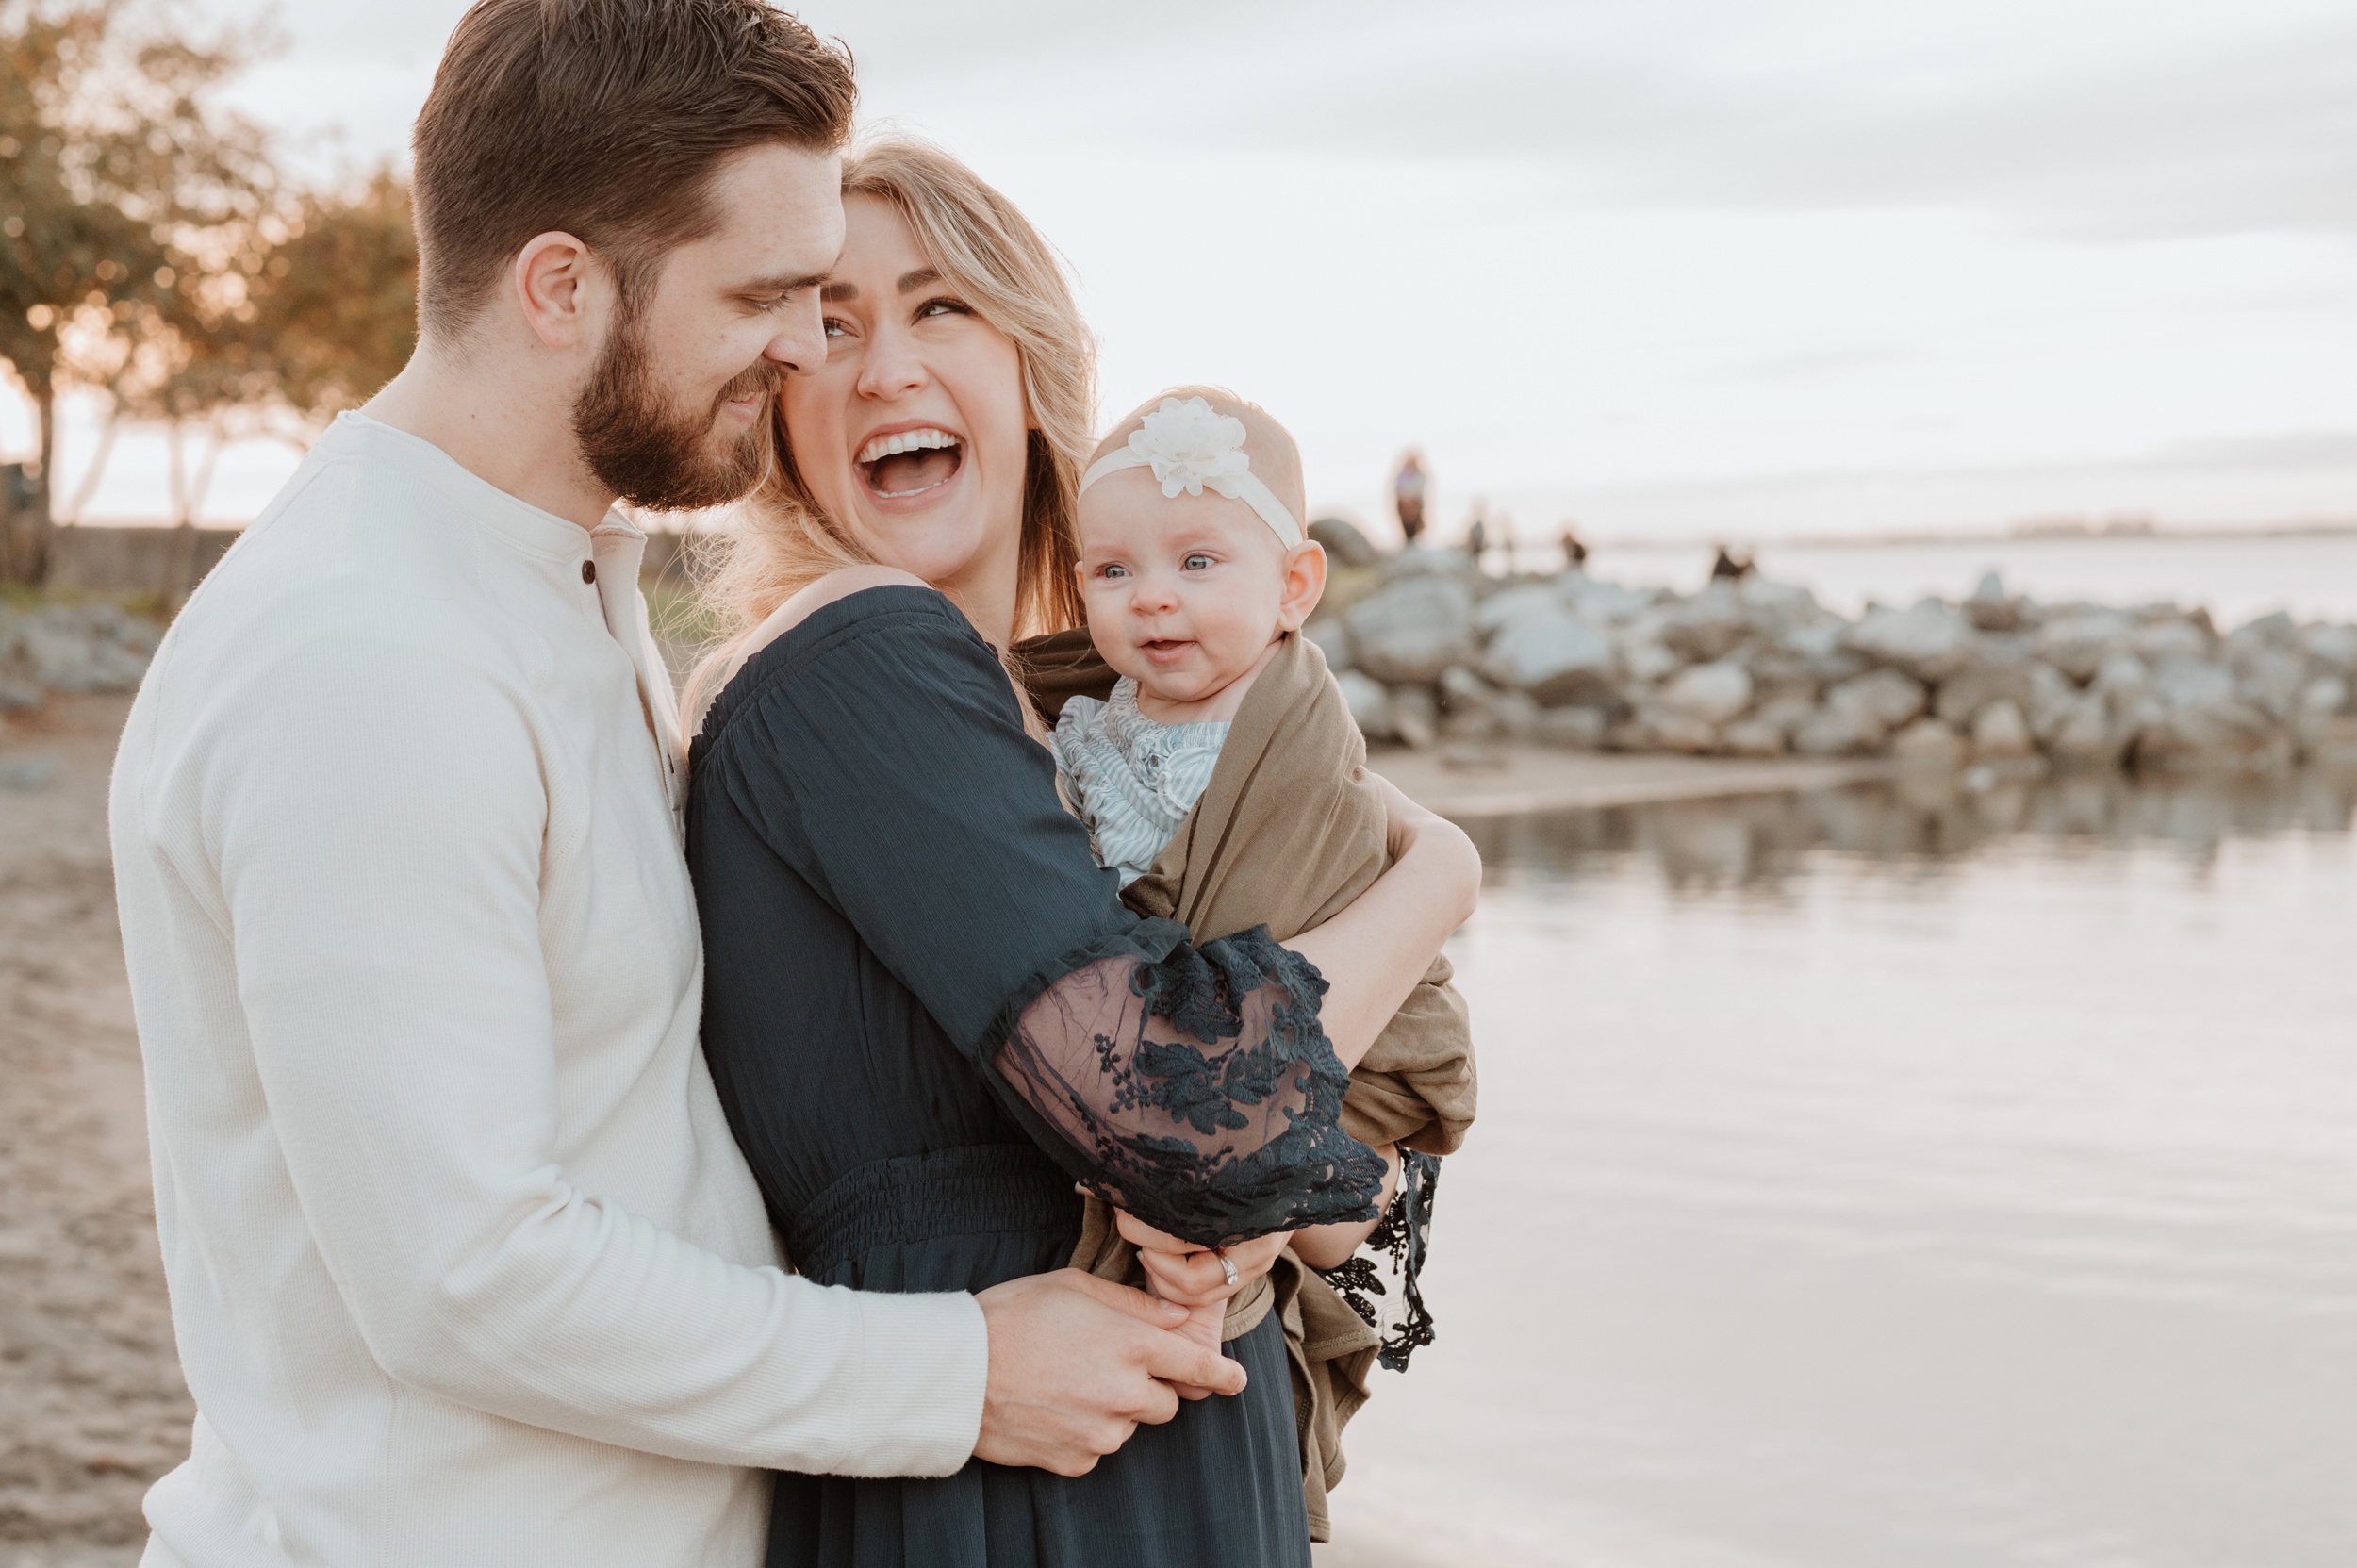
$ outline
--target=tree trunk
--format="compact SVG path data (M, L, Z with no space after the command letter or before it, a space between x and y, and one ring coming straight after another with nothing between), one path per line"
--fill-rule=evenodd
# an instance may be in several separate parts
M18 466L0 470L0 479L10 492L0 498L0 581L37 587L46 579L51 528L50 493L56 446L57 395L53 386L47 396L33 398L33 415L40 427L40 454L37 472Z
M169 612L176 613L192 587L195 545L193 517L186 485L183 444L184 433L183 421L174 419L169 427L170 484L174 527L161 595Z

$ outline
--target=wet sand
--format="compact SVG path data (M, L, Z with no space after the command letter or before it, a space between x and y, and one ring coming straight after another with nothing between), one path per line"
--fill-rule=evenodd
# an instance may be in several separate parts
M37 788L0 788L0 1568L128 1568L145 1533L138 1504L148 1484L185 1456L191 1408L174 1357L154 1227L137 1046L116 922L104 825L107 771L128 698L58 699L39 717L12 718L0 746L0 777L48 774ZM1835 782L1822 764L1758 764L1515 751L1457 758L1482 766L1445 767L1440 756L1384 752L1376 761L1413 794L1443 809L1476 816L1489 812L1802 787ZM1383 1568L1394 1561L1376 1542L1349 1543L1347 1493L1341 1499L1345 1543L1317 1554L1323 1568Z
M139 1058L116 923L105 830L107 771L128 699L59 699L36 719L12 718L0 756L54 758L56 769L39 789L0 789L0 1568L116 1568L135 1562L145 1533L138 1504L148 1484L186 1455L191 1406L175 1362L153 1220Z

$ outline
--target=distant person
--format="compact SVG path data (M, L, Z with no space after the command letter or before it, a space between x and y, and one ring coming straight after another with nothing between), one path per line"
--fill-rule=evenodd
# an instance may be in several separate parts
M1484 517L1477 510L1469 522L1466 536L1466 547L1468 555L1475 568L1478 569L1488 546L1488 531Z
M1502 512L1499 519L1499 543L1504 556L1506 574L1509 579L1515 575L1517 569L1517 536L1511 515Z
M1393 482L1395 508L1405 542L1414 545L1424 530L1428 477L1418 452L1410 450L1404 456Z
M1559 542L1566 569L1583 570L1590 551L1572 525L1567 524L1560 530Z

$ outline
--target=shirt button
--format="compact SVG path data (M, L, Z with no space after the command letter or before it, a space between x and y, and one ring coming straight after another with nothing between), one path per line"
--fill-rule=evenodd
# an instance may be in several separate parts
M584 560L581 569L582 581L585 584L594 584L596 580L596 568L594 560Z

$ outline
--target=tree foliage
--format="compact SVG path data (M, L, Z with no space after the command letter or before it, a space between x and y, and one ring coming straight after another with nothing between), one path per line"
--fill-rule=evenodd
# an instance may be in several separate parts
M405 187L387 169L346 192L295 192L278 177L265 133L215 102L215 91L256 56L258 38L231 32L205 41L175 35L143 0L0 0L0 354L31 398L41 421L43 487L54 481L57 399L71 386L104 390L116 419L163 420L177 433L192 422L209 433L214 454L237 425L289 417L309 428L364 399L404 363L414 338L415 251ZM48 509L41 502L0 545L0 575L39 576Z

